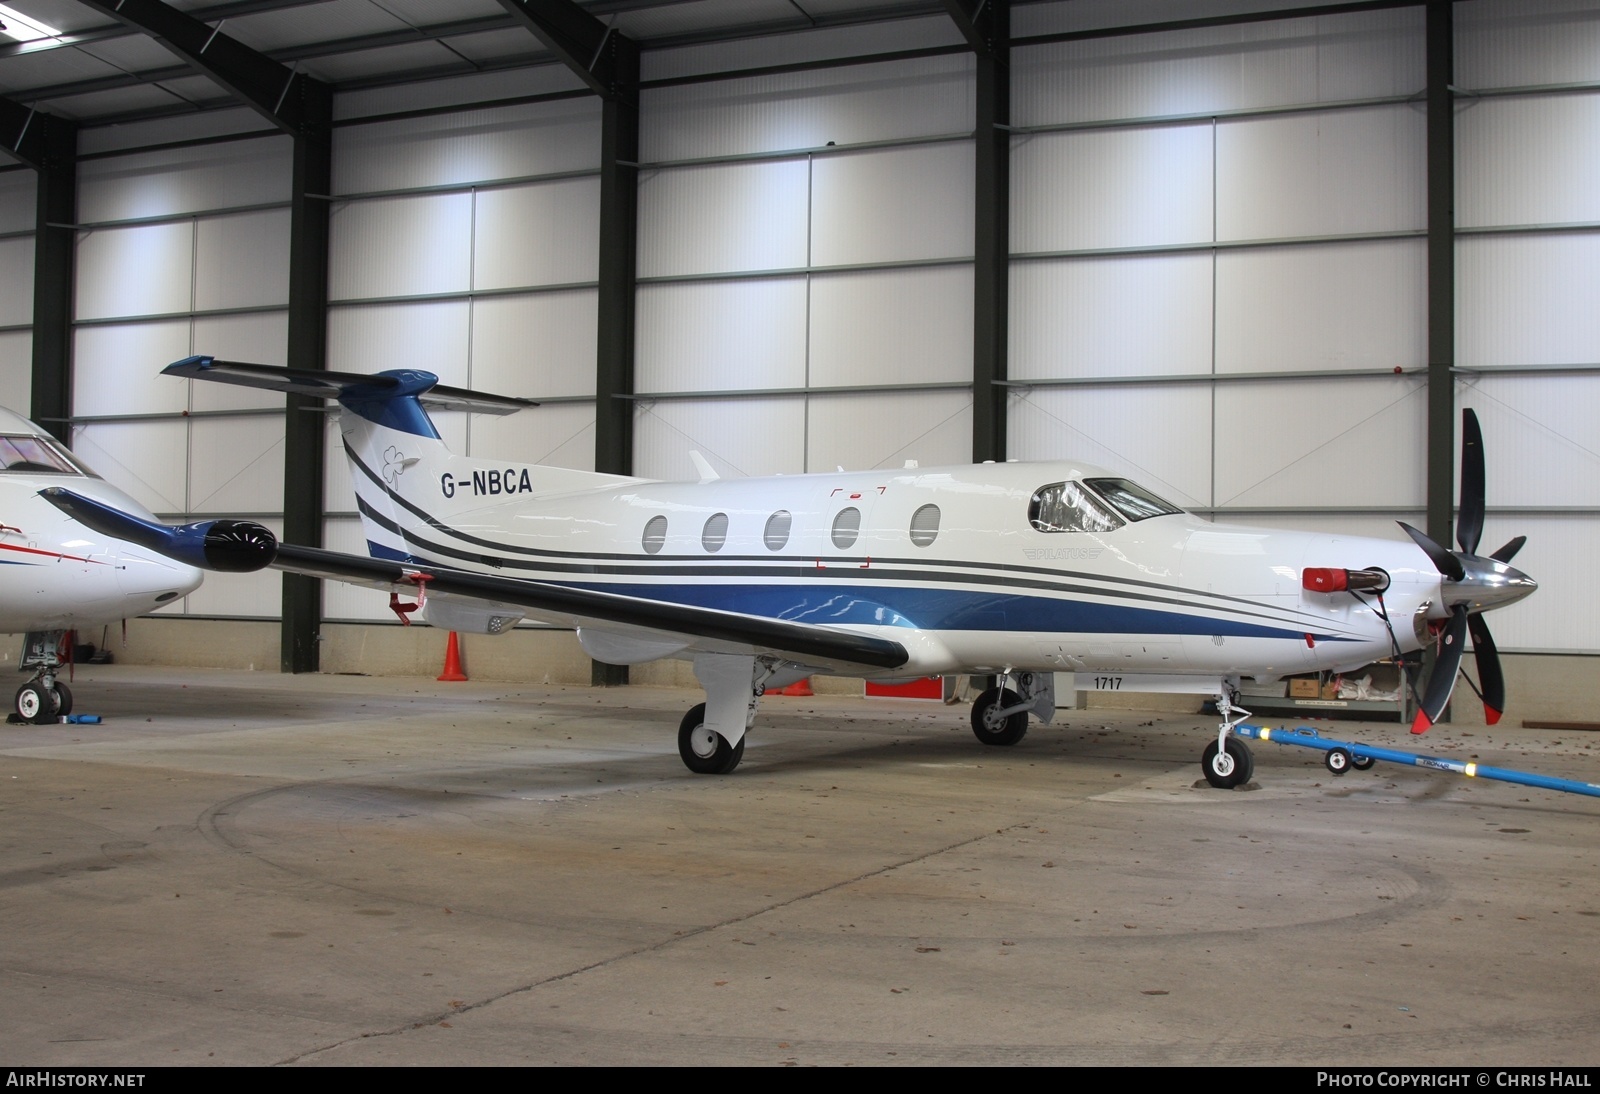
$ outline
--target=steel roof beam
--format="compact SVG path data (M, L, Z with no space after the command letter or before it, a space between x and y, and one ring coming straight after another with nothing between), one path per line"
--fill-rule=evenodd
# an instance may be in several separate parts
M499 0L500 4L526 29L533 34L595 92L607 100L637 105L640 51L638 44L568 0Z
M193 69L209 77L275 125L294 136L325 129L331 114L331 90L323 83L284 66L221 32L221 23L214 27L156 0L80 0L85 4L153 38Z
M1008 20L997 16L1001 6L998 0L941 0L947 13L973 49L981 56L995 56L998 50L1003 50L1006 44L1003 39L1008 28Z

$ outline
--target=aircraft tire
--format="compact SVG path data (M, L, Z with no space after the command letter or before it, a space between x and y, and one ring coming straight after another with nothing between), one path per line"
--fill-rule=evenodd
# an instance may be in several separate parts
M1009 689L991 688L981 694L974 703L971 715L971 723L974 734L981 743L992 746L1011 746L1021 741L1026 734L1028 727L1028 715L1026 711L1020 711L1005 717L998 716L998 711L1021 702L1020 697Z
M1214 787L1221 789L1230 789L1247 783L1253 775L1253 756L1247 746L1236 738L1229 736L1226 742L1226 763L1222 760L1217 741L1213 739L1203 752L1201 764L1206 780Z
M1324 758L1324 763L1329 772L1336 776L1342 776L1350 770L1353 762L1353 758L1348 750L1336 747L1327 751Z
M33 724L48 724L54 722L57 712L56 697L55 693L35 682L30 682L19 688L15 695L14 708L16 713L23 721Z
M73 696L67 685L58 681L52 689L56 697L56 716L65 716L71 713L73 706Z
M701 703L691 708L680 722L678 741L680 756L688 769L697 774L721 775L731 773L741 761L745 744L743 737L736 745L730 745L724 737L704 728L705 704Z

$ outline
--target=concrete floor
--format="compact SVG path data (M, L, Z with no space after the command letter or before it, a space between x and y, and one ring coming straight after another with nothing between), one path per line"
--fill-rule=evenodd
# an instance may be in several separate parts
M109 666L78 671L78 711L103 713L105 725L0 728L0 1059L11 1065L310 1064L1307 1064L1590 1065L1600 1062L1600 800L1389 765L1334 780L1314 751L1259 744L1253 788L1229 792L1196 787L1204 718L1066 711L1071 729L1036 727L1016 749L983 749L966 729L966 709L906 701L768 698L740 770L723 779L689 775L675 755L676 722L697 695L661 689L590 690L332 676L302 677ZM1438 754L1600 782L1600 735L1442 726L1423 741ZM1337 724L1337 734L1410 748L1401 726Z

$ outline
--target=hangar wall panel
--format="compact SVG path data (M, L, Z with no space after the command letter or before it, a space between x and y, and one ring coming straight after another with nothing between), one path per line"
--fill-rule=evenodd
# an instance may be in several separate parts
M1011 267L1010 296L1011 329L1009 374L1012 380L1210 373L1213 350L1213 256L1208 253L1178 254L1115 255L1016 262Z
M885 22L819 28L803 31L788 31L770 36L646 50L641 58L641 76L646 81L703 73L728 71L811 60L821 60L919 48L960 45L963 39L951 20L943 14Z
M1457 109L1456 139L1462 151L1457 186L1457 225L1463 227L1600 222L1600 189L1594 182L1600 175L1600 94L1592 93L1468 100Z
M907 460L915 460L924 467L971 462L972 398L969 391L926 391L850 395L826 394L811 398L807 426L807 471L830 471L841 465L847 470L902 468Z
M0 238L0 326L31 325L33 313L34 245L32 235Z
M155 224L95 229L80 232L77 253L76 319L169 314L191 311L193 297L194 223L188 220Z
M0 170L0 233L24 232L29 234L35 229L36 209L36 173L30 169Z
M1273 383L1232 383L1216 387L1214 419L1217 442L1214 473L1216 506L1315 508L1320 504L1424 507L1426 388L1418 377L1306 380L1289 388Z
M336 128L334 139L334 192L341 195L428 187L453 186L599 168L600 106L598 98L588 97L402 119Z
M852 386L874 384L962 383L971 381L973 270L969 264L817 274L811 279L811 316L808 349L810 360L809 385L819 387Z
M267 136L184 148L172 148L83 161L79 166L78 218L82 224L166 216L273 203L287 203L290 197L292 145L288 136Z
M187 422L179 418L151 421L90 423L73 429L73 447L105 480L122 489L159 516L175 516L187 513L187 481L189 431Z
M1600 233L1578 232L1567 234L1520 234L1467 236L1457 240L1457 361L1460 366L1593 364L1600 361L1600 311L1594 304L1600 297Z
M598 291L583 289L535 294L477 298L471 302L471 386L476 390L532 398L593 396L595 387L594 367L598 321Z
M801 396L759 398L641 401L635 409L635 475L672 481L695 480L699 475L687 453L697 449L723 477L763 476L808 469L805 462L807 399Z
M1010 453L1020 460L1079 460L1132 478L1181 506L1210 505L1212 472L1212 391L1202 384L1134 386L1089 386L1028 390L1012 397L1010 409Z
M329 367L337 371L372 373L399 368L423 369L437 374L446 385L468 387L469 301L454 299L330 308L328 324Z
M737 390L760 388L796 388L806 386L808 283L803 276L729 281L668 282L640 286L637 294L636 389L657 392Z
M646 90L640 98L641 159L652 162L804 149L971 132L974 104L972 78L975 63L969 56L957 55L752 77Z
M1213 127L1209 121L1123 129L1050 132L1019 136L1013 140L1011 246L1016 253L1160 246L1210 241L1213 237L1214 200Z
M32 368L32 331L0 331L0 391L5 392L0 404L26 417L30 413Z
M1246 110L1289 103L1325 103L1414 93L1424 86L1423 14L1418 7L1189 30L1161 32L1042 45L1014 50L1013 125L1034 125Z
M1426 243L1421 239L1224 250L1218 254L1216 264L1216 372L1325 371L1359 368L1414 367L1426 359Z
M802 268L808 264L809 162L805 157L773 161L705 165L643 171L639 183L638 274L642 277Z
M470 451L476 455L522 463L544 464L588 471L594 470L594 434L595 410L592 402L551 404L524 410L508 416L473 415L470 425Z
M194 308L203 311L270 306L287 307L288 297L290 214L288 208L205 218L196 223ZM282 272L280 277L262 277L262 270Z
M184 319L168 320L80 326L73 333L74 385L73 389L74 411L77 415L180 414L188 408L188 381L159 377L158 372L167 364L192 354L190 320Z
M1457 402L1476 411L1485 437L1486 492L1490 505L1547 507L1580 506L1600 510L1600 445L1596 444L1595 422L1600 422L1600 375L1562 375L1531 377L1503 373L1463 378L1458 385Z
M473 194L456 192L375 199L335 204L330 219L329 297L332 301L461 292L471 289L473 226Z
M1426 117L1419 105L1407 103L1368 108L1229 119L1216 125L1216 231L1218 240L1243 240L1426 229L1425 181Z
M190 421L189 512L217 514L275 514L283 512L283 479L285 423L282 414L233 418L195 418Z
M215 316L198 316L193 320L191 341L187 354L201 353L219 358L279 366L287 366L287 310ZM282 412L284 397L279 393L221 383L182 381L163 377L159 382L189 388L189 410L199 412L229 410L273 409Z
M473 288L481 290L592 282L597 278L597 241L599 232L599 178L584 177L481 190L477 193L473 238Z
M812 164L811 263L820 266L971 256L973 248L974 154L970 140L817 157Z
M1472 90L1600 81L1600 19L1593 4L1583 0L1474 0L1454 5L1455 52L1453 78L1458 87Z

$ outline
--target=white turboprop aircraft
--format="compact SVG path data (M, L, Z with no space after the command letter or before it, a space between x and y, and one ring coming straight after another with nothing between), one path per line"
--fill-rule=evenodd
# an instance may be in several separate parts
M42 659L34 675L15 692L14 712L27 722L48 723L72 710L71 689L58 679L60 645L66 632L141 615L189 593L201 584L202 571L151 550L89 529L39 496L48 488L68 488L82 496L154 519L137 501L104 481L43 429L10 411L0 408L0 633L28 633L35 636L32 653Z
M386 588L401 619L421 605L433 624L462 632L503 633L525 615L574 626L583 648L599 661L626 665L668 657L688 658L707 696L679 725L679 752L691 771L726 774L738 766L762 691L817 673L895 680L952 673L1000 677L973 705L972 729L986 745L1013 745L1025 735L1030 712L1048 723L1054 712L1053 671L1069 670L1097 690L1193 692L1215 696L1223 720L1201 763L1212 785L1232 787L1251 778L1251 754L1235 734L1239 680L1352 668L1439 642L1438 664L1413 731L1425 730L1447 704L1470 628L1490 720L1503 708L1503 680L1481 612L1526 597L1536 583L1507 564L1520 539L1485 558L1475 554L1483 513L1482 443L1470 410L1465 421L1460 552L1450 552L1408 526L1413 542L1223 526L1198 519L1115 473L1071 462L1000 464L719 480L701 460L702 481L673 483L457 456L448 452L422 404L504 414L532 403L438 386L435 375L410 369L363 375L296 370L194 357L168 366L165 373L335 399L370 552L362 556L279 543L267 529L235 521L162 526L60 488L43 493L83 523L201 566L278 569Z

